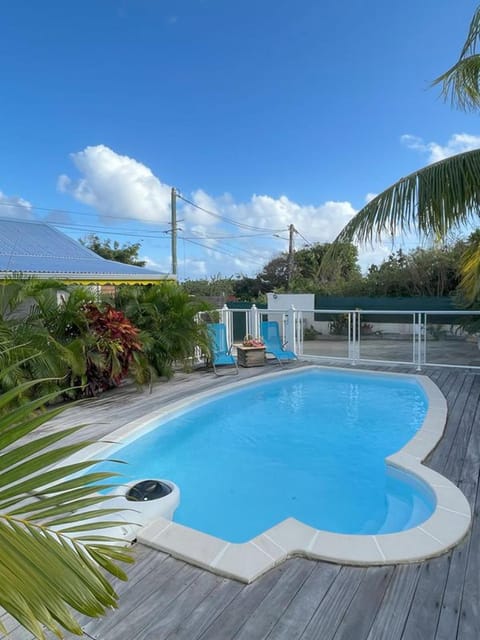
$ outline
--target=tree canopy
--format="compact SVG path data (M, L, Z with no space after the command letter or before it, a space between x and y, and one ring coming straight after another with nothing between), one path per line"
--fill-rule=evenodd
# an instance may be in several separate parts
M144 267L147 263L139 258L138 254L141 247L141 243L125 243L122 245L117 241L112 241L109 239L103 240L94 234L90 234L86 238L80 239L80 243L100 256L106 259L136 266Z

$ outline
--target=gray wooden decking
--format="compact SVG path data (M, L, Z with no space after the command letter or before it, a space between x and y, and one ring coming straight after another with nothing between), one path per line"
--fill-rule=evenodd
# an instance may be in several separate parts
M85 637L97 640L309 640L478 640L480 636L480 537L478 517L478 482L480 467L480 374L458 369L430 369L423 372L434 380L447 398L449 413L446 431L442 441L428 459L428 465L445 475L460 487L469 500L475 515L471 532L461 544L447 554L420 564L362 568L336 565L299 558L292 558L249 585L221 578L156 551L138 545L136 549L137 563L128 570L129 582L116 584L120 598L119 609L98 620L84 620ZM188 378L157 386L152 395L141 394L129 388L118 390L94 402L71 410L62 423L91 422L91 415L97 423L88 430L97 437L150 410L168 398L175 399L209 387L215 388L233 379L215 379L209 374L197 374ZM24 630L9 622L14 640L32 638ZM242 375L260 375L261 370L243 370Z

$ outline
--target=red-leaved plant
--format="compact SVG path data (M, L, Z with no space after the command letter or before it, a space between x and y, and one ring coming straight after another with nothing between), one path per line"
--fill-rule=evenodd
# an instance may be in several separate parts
M128 375L130 366L136 354L142 351L142 344L139 338L139 331L123 313L108 305L100 310L95 304L89 303L83 307L89 330L93 340L88 350L86 366L86 374L87 382L84 393L90 396L118 385Z

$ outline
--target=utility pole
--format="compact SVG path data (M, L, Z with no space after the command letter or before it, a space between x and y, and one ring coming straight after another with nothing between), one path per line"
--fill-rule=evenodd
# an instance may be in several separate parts
M173 275L177 275L177 229L176 206L176 191L175 187L171 187L171 227L172 225L171 234L171 250L172 272Z
M289 224L289 248L288 252L287 273L287 291L290 291L290 287L291 279L293 274L294 262L294 245L293 236L296 230L293 224Z

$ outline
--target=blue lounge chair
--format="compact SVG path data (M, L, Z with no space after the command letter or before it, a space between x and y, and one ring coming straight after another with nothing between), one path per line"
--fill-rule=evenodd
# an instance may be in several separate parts
M281 340L280 335L278 322L274 321L265 321L260 324L261 335L265 344L266 354L272 354L281 366L283 362L297 359L296 354L292 351L286 350Z
M225 324L221 323L209 324L207 326L211 342L211 360L215 375L226 375L230 374L234 375L238 374L238 368L236 360L231 354L227 344ZM234 370L228 373L220 374L216 371L218 366L233 366Z

